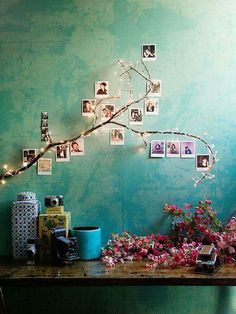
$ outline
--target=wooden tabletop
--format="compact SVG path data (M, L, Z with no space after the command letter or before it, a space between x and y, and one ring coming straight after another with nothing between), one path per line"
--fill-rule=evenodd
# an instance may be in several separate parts
M44 264L32 266L25 263L0 261L0 286L14 286L23 285L27 286L40 285L83 285L190 285L194 285L198 286L202 285L217 286L215 285L226 286L236 286L236 269L235 265L223 265L218 271L213 274L196 274L194 268L189 267L174 269L149 269L145 267L145 262L126 262L115 267L107 267L99 261L77 261L73 264L69 264L57 266L48 264Z

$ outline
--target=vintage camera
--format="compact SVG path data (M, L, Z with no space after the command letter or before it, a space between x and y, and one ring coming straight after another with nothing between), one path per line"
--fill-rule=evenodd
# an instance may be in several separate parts
M76 237L74 237L66 238L66 229L64 228L54 228L52 229L51 238L51 251L52 257L55 262L64 261L74 261L80 258L78 256L77 253L77 241Z
M47 196L45 199L45 207L50 207L63 206L63 197L62 195L59 195L55 196Z
M209 244L211 245L203 245L197 257L196 262L196 266L195 271L199 273L203 273L208 274L214 273L218 269L221 264L221 260L219 256L217 254L215 250L215 248L213 244Z
M27 257L27 264L30 265L35 265L39 260L39 243L37 238L30 238L28 239L27 240L27 247L26 251Z

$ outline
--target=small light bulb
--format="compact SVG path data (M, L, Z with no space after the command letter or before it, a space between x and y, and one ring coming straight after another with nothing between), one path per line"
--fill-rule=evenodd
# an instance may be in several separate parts
M8 165L6 163L5 165L4 163L3 168L7 170L8 169Z
M6 181L5 180L1 180L2 185L3 184L6 184Z

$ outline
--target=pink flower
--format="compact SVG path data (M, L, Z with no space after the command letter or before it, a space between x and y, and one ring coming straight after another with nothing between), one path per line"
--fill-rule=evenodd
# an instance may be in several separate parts
M189 209L193 207L191 204L185 203L184 207L185 209Z

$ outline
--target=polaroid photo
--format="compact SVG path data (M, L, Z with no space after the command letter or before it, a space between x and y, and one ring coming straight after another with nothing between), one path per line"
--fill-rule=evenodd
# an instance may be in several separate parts
M48 119L48 112L41 112L41 120L46 119Z
M210 162L210 155L206 154L199 154L197 155L196 156L196 169L197 171L201 171L202 172L207 171L209 170Z
M145 109L145 115L159 115L159 99L157 98L146 98L144 103Z
M165 141L163 140L152 140L151 142L151 146L150 147L151 149L150 153L150 157L165 157Z
M195 158L195 141L181 141L181 158Z
M96 99L83 99L82 102L82 116L94 116L96 107Z
M178 141L167 141L166 144L166 156L169 157L180 157L180 142Z
M110 129L110 144L113 145L124 145L124 128L114 128Z
M70 145L70 155L73 156L80 156L84 155L84 139L78 139L76 140L71 142Z
M142 60L145 61L155 61L156 59L156 45L154 44L143 44L142 47Z
M36 157L37 153L37 149L24 149L22 150L23 162L23 166L26 166L27 165Z
M130 125L143 125L143 108L130 108L129 113L129 121Z
M40 158L38 161L38 175L51 175L52 173L52 158Z
M96 81L95 84L95 98L105 98L109 96L109 82L107 81Z
M151 96L160 97L161 95L161 80L150 80L152 81L147 81L147 91L149 96Z
M64 144L56 146L56 162L65 162L70 161L69 146L68 144Z
M102 104L101 107L101 121L105 121L112 117L112 116L115 112L115 105L111 104Z

